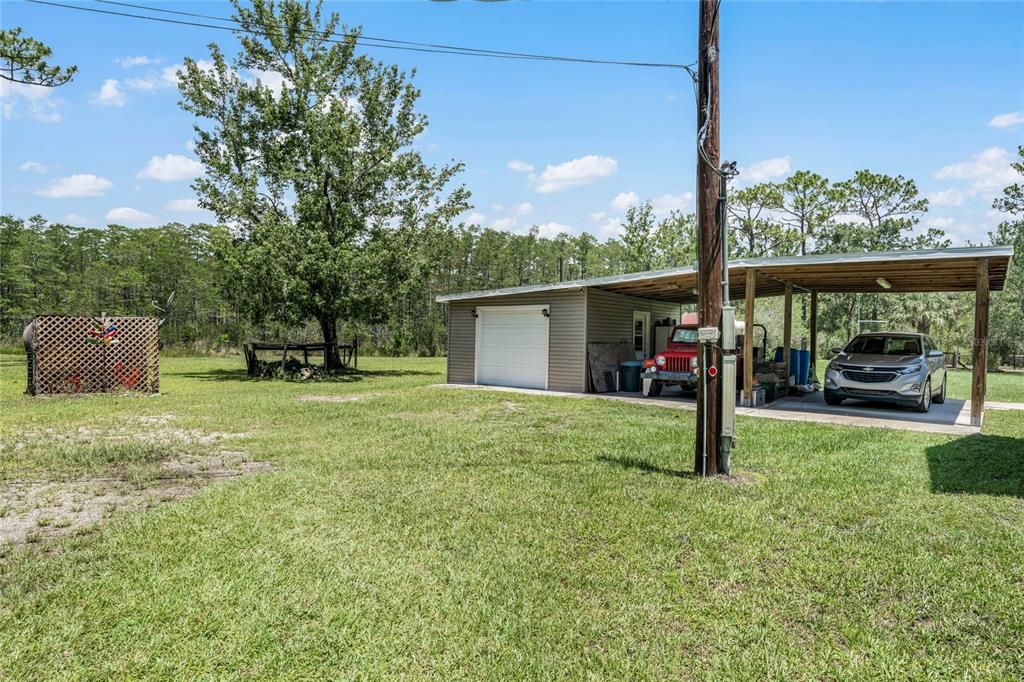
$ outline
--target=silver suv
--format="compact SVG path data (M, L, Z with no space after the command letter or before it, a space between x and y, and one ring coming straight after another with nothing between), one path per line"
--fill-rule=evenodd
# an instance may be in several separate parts
M932 403L941 404L946 400L946 371L944 354L929 336L916 333L883 333L859 334L843 349L833 349L837 356L829 363L825 376L824 395L827 405L840 405L846 398L894 403L913 407L919 412L927 412Z

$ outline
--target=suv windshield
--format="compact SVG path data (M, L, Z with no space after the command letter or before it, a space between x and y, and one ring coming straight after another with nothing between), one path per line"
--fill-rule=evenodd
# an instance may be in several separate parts
M697 329L679 328L674 331L671 341L674 343L698 343L698 333Z
M856 337L845 349L847 353L855 354L884 355L920 355L921 349L919 339L914 337L877 335L866 335Z

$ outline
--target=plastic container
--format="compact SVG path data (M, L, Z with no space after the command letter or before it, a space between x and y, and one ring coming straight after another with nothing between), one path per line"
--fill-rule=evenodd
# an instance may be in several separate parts
M797 384L802 383L799 379L799 359L798 355L800 351L790 348L790 360L789 365L790 375L793 379L793 383ZM775 350L774 361L777 363L783 363L783 351L782 347L777 347Z
M641 376L643 369L643 361L625 361L620 367L620 390L626 392L641 392Z
M804 385L809 382L810 358L810 350L799 350L796 351L798 359L798 369L797 384Z

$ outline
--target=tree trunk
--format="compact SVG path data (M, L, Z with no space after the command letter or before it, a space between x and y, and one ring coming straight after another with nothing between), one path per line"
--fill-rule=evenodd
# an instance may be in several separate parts
M333 315L325 315L318 318L322 333L323 341L327 346L324 353L325 369L330 370L340 369L341 364L338 353L337 320Z

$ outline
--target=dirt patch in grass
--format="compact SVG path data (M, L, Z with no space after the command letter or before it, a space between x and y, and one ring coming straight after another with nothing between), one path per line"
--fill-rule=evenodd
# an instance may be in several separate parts
M14 546L84 532L122 511L144 511L168 502L185 499L212 482L270 470L269 462L252 461L246 451L228 447L228 441L242 435L179 428L173 425L174 414L132 418L116 425L80 427L66 431L49 428L0 442L0 455L6 480L0 483L0 557Z

